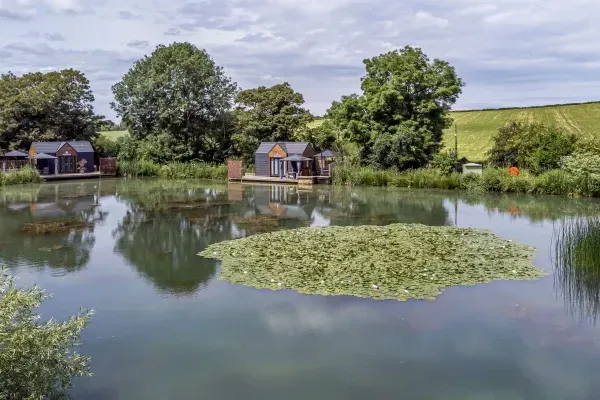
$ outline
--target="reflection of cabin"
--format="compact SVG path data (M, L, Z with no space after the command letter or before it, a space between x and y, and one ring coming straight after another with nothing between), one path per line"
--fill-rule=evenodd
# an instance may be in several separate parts
M278 177L287 177L290 173L301 176L312 176L314 171L314 159L315 152L311 145L306 142L262 142L255 153L255 176Z
M291 218L304 221L309 220L310 222L314 204L309 193L300 191L293 187L278 185L271 185L267 187L257 187L254 193L254 198L256 209L259 215L271 215L283 218Z
M67 142L33 142L30 148L29 155L39 170L44 174L71 174L81 172L79 163L83 160L87 161L83 171L87 173L95 171L94 160L94 151L89 141L69 141Z

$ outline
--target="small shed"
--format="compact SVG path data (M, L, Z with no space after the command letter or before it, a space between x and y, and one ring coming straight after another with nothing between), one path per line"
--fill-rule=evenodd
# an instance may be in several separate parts
M29 152L29 156L34 159L37 154L43 154L57 158L54 168L49 166L50 173L66 174L79 172L79 163L83 160L85 160L84 172L95 172L94 161L94 151L89 141L65 141L63 142L32 142ZM55 167L58 171L54 171Z
M314 164L312 160L315 154L314 150L310 144L306 142L262 142L259 146L255 154L255 176L278 177L287 176L288 172L295 172L301 175L310 175L314 170ZM282 160L292 156L298 156L298 160L286 161Z
M473 163L465 163L467 164L463 164L462 169L463 174L471 173L478 174L482 174L482 170L483 168L481 164Z
M315 155L316 167L317 165L317 171L319 175L329 176L330 172L330 165L335 161L336 153L331 150L326 150L322 152Z

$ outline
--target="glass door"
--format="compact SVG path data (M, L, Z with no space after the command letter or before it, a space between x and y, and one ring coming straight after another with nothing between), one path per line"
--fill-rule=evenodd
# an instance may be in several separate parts
M75 173L75 157L73 156L62 156L60 157L59 158L59 170L61 174Z
M271 159L271 167L270 165L271 172L270 176L277 176L277 178L280 174L280 158L278 157L274 157L272 158Z

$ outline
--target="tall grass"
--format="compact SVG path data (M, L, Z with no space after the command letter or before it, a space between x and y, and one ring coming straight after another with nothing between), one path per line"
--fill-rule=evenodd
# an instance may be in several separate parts
M378 170L367 167L358 167L337 165L333 170L333 181L334 185L359 186L388 186L408 188L459 189L476 192L519 193L532 194L571 195L593 196L597 193L587 189L589 185L566 172L559 170L552 170L536 176L524 170L517 176L511 176L506 169L492 168L484 168L482 175L453 173L444 174L435 169L421 169L398 172L389 170Z
M225 165L216 165L199 162L195 162L185 163L175 162L162 165L149 161L138 161L134 162L117 162L117 173L119 176L134 177L158 177L173 180L198 179L227 180L227 169Z
M21 184L38 183L43 182L43 178L42 178L37 170L29 166L25 166L18 170L12 170L6 173L0 173L0 186Z
M227 167L224 165L219 165L197 162L191 163L170 163L161 167L159 171L159 177L167 179L200 179L223 180L227 180Z
M559 291L563 293L567 307L573 313L579 314L582 318L590 318L595 323L600 312L600 216L584 219L572 219L564 220L555 232L554 241L555 245L554 249L555 283L558 287Z

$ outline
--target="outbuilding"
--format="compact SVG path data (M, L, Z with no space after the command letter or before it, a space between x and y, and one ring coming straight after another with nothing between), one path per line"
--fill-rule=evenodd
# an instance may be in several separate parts
M315 151L309 143L305 142L262 142L259 146L255 154L255 175L267 177L286 177L290 174L297 176L312 176L315 168L314 161Z
M80 172L95 172L94 157L94 151L89 141L65 141L63 142L33 142L29 150L29 158L36 160L37 168L41 170L44 174L70 174Z

